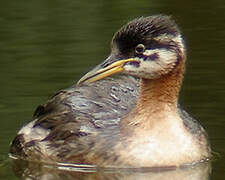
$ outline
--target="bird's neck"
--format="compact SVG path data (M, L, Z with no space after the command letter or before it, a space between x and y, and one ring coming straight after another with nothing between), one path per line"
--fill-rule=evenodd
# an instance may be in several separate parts
M179 93L183 78L184 68L184 64L181 63L170 73L157 79L152 80L148 79L141 79L140 92L139 98L138 98L136 106L128 115L123 121L122 123L125 127L128 124L141 126L143 127L152 126L152 124L159 124L160 121L165 121L168 116L174 116L178 117L177 110L177 105Z
M157 79L141 79L140 91L140 95L137 104L136 108L139 110L148 108L154 110L154 111L158 108L162 108L161 106L167 105L172 107L174 106L176 107L177 105L179 93L182 84L183 76L183 71L184 71L182 67L178 67L178 68L169 74L168 74Z

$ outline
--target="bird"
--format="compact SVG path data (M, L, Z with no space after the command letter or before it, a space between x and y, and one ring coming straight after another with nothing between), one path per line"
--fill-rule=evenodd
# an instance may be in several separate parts
M207 161L211 158L211 150L207 134L202 125L178 105L179 95L184 75L186 58L186 49L183 36L178 26L171 16L161 14L144 17L140 17L130 21L119 29L112 38L110 55L100 64L86 74L74 85L55 94L46 104L38 106L34 113L32 120L21 128L12 142L10 148L10 156L33 161L57 163L71 163L85 165L93 165L99 167L135 168L146 167L179 167Z

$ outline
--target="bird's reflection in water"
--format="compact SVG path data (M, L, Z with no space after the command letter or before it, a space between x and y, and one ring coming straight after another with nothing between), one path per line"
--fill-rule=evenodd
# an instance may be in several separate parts
M197 165L174 169L172 168L162 169L150 168L152 169L147 168L131 169L117 169L85 168L75 167L77 166L72 167L69 163L68 166L57 166L37 163L19 160L13 160L13 171L20 179L25 180L75 180L77 179L82 180L121 180L119 179L128 180L145 180L149 179L154 180L186 180L208 180L211 170L211 166L209 162L201 163L197 164Z

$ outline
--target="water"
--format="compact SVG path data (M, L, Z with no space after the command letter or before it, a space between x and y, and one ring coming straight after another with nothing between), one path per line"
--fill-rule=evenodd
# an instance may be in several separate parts
M141 1L127 0L97 0L75 1L71 0L61 1L32 0L8 1L2 0L0 4L0 106L0 179L18 179L14 173L7 157L9 144L15 135L17 130L26 122L31 119L32 113L37 105L43 103L56 91L74 84L84 73L103 60L109 54L109 43L114 32L127 21L136 17L161 13L172 15L181 28L186 40L188 52L188 65L181 97L181 103L195 118L200 120L208 132L213 150L217 154L212 163L212 170L210 179L223 179L225 172L225 121L224 117L225 87L225 60L224 56L225 38L225 26L224 22L225 12L225 4L223 0L205 1L189 1L145 0ZM69 174L61 171L60 179L68 179ZM141 173L134 177L141 179L150 175ZM158 176L167 176L164 174L158 173ZM51 179L49 174L46 178ZM204 179L202 175L199 179Z

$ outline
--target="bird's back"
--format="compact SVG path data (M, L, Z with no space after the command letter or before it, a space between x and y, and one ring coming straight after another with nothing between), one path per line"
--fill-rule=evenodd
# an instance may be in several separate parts
M123 117L134 108L139 90L139 80L133 77L121 75L113 78L107 78L101 81L87 85L79 86L75 85L69 88L60 91L51 98L46 104L38 106L34 113L33 120L22 128L12 143L10 152L14 155L31 159L43 159L43 157L55 159L70 159L70 156L78 156L90 150L98 140L97 137L102 136L106 139L110 138L112 145L112 140L118 130L118 125L122 117Z

